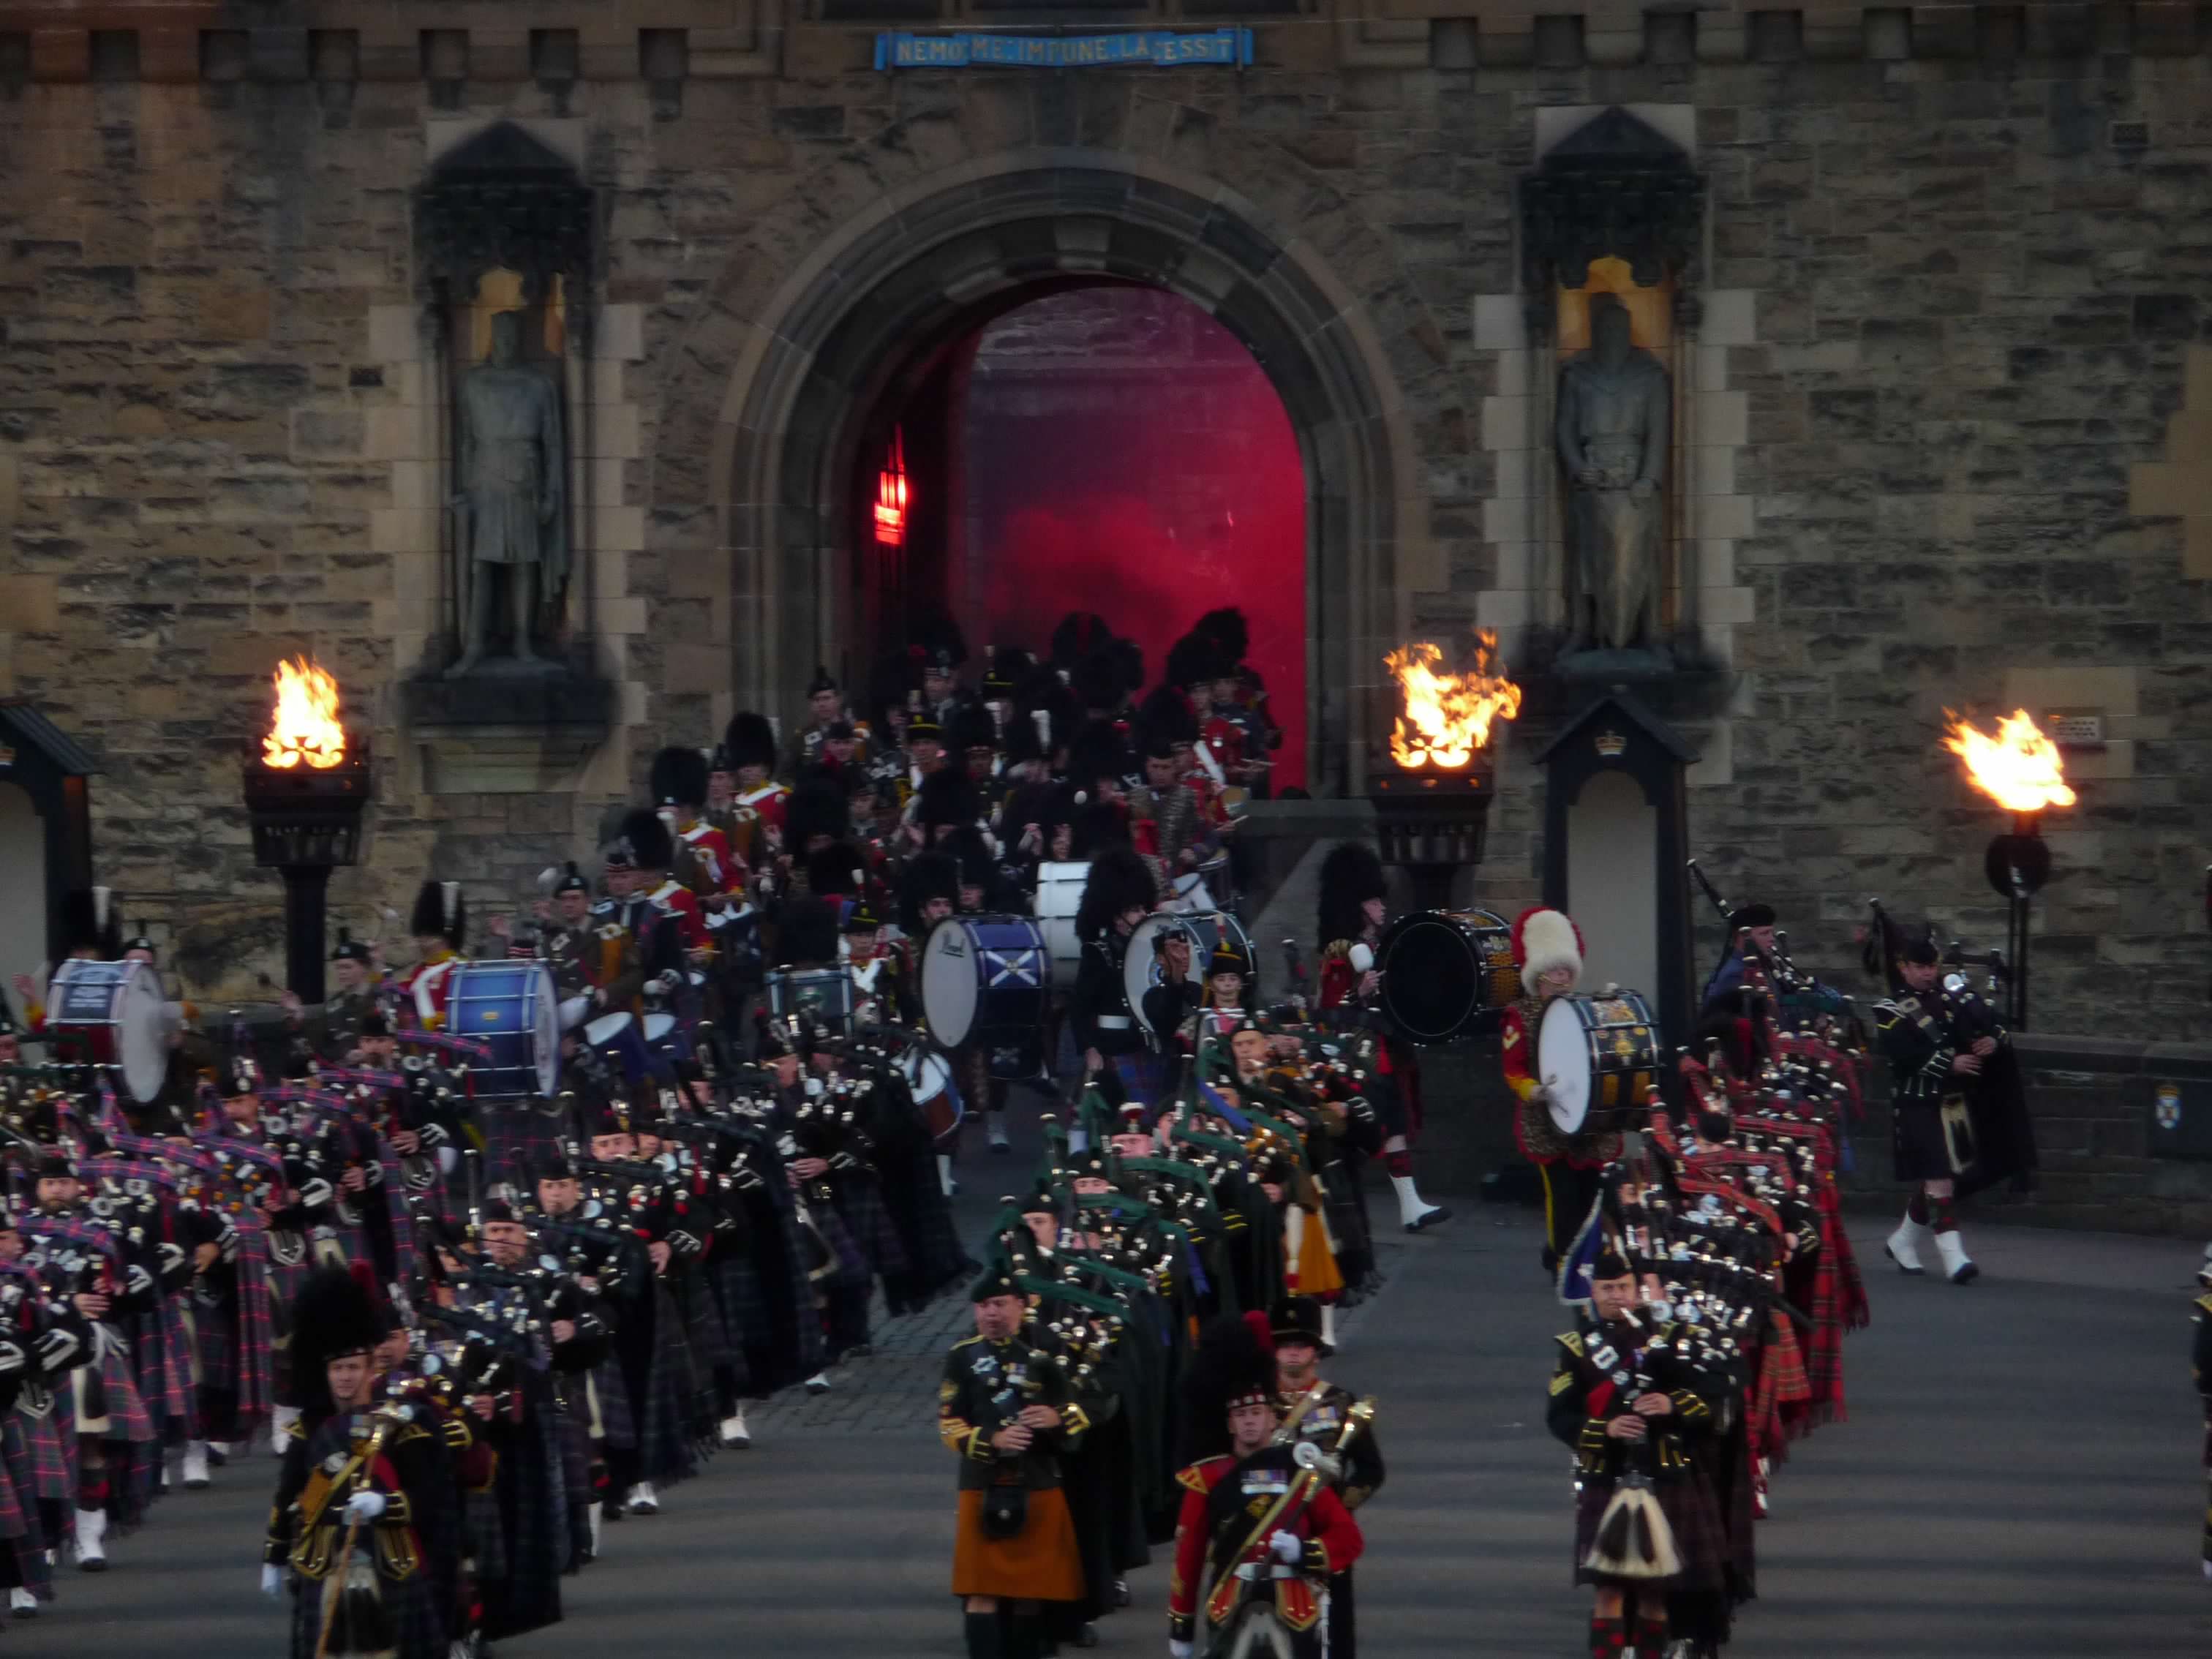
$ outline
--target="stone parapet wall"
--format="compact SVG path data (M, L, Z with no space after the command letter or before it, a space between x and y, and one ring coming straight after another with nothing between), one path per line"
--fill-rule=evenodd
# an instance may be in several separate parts
M506 20L473 20L432 0L378 5L368 16L348 0L319 0L289 8L285 25L232 27L217 5L21 1L0 7L0 82L132 80L168 83L422 82L444 86L455 101L467 83L641 81L659 83L669 97L681 81L850 72L867 69L877 27L1081 27L1079 15L1046 24L967 13L956 19L898 0L781 7L759 0L638 0L622 4L554 1L505 6ZM1260 67L1473 70L1914 58L2002 64L2124 53L2179 58L2203 53L2212 31L2194 0L2039 0L2027 4L1649 9L1632 4L1534 6L1483 0L1377 0L1371 4L1188 8L1166 0L1136 15L1152 26L1213 27L1227 21L1253 27ZM1098 27L1129 27L1133 13L1120 9Z

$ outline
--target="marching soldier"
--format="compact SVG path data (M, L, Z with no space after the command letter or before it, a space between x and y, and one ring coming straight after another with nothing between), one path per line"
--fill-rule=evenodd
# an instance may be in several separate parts
M1132 848L1106 848L1092 860L1075 922L1083 952L1069 1000L1069 1018L1086 1079L1093 1080L1109 1105L1117 1106L1132 1098L1149 1103L1150 1088L1145 1074L1146 1042L1128 998L1123 968L1131 935L1153 908L1156 890L1152 872Z
M296 994L287 989L282 1000L289 1022L304 1042L309 1052L328 1061L349 1060L359 1047L363 1018L382 1011L381 988L371 947L354 939L347 929L341 927L330 961L335 988L322 1004L310 1010L301 1005Z
M1079 1541L1061 1482L1060 1455L1077 1445L1089 1425L1057 1360L1030 1345L1024 1333L1029 1303L1009 1274L995 1270L977 1281L971 1292L977 1334L956 1344L947 1357L939 1391L939 1439L958 1459L958 1513L951 1589L962 1601L969 1659L1036 1659L1042 1646L1042 1603L1080 1601L1086 1593Z
M1225 1318L1208 1328L1188 1374L1184 1400L1192 1449L1205 1451L1176 1476L1182 1490L1169 1592L1171 1658L1238 1659L1259 1654L1316 1659L1328 1651L1328 1585L1358 1559L1364 1545L1359 1526L1319 1469L1308 1470L1296 1460L1291 1443L1278 1438L1273 1367L1249 1324ZM1340 1431L1337 1449L1349 1449Z
M447 980L453 964L459 960L466 934L466 909L459 883L425 880L418 891L410 921L410 931L417 947L418 963L401 976L395 988L414 1023L431 1030L441 1030L444 1026Z
M1276 1375L1275 1405L1280 1421L1277 1438L1315 1443L1324 1455L1330 1455L1358 1401L1350 1390L1321 1378L1319 1363L1335 1351L1326 1337L1322 1304L1309 1297L1293 1296L1278 1301L1271 1317ZM1370 1415L1341 1457L1333 1456L1329 1483L1348 1512L1356 1512L1382 1487L1387 1473ZM1352 1571L1348 1564L1329 1577L1328 1652L1331 1659L1355 1659L1356 1644Z
M2194 1304L2193 1379L2203 1403L2207 1431L2202 1460L2209 1478L2212 1480L2212 1246L2208 1246L2199 1272L2199 1293ZM2203 1534L2203 1572L2208 1581L2212 1581L2212 1490L2209 1490Z
M1620 1154L1619 1134L1569 1137L1561 1133L1550 1115L1551 1096L1534 1070L1534 1050L1545 1010L1554 999L1573 992L1582 968L1583 942L1577 926L1563 912L1536 906L1522 913L1514 924L1511 939L1524 995L1506 1012L1501 1027L1500 1065L1507 1083L1518 1101L1513 1126L1517 1146L1536 1167L1546 1194L1546 1241L1542 1259L1545 1271L1551 1273L1585 1223L1598 1191L1597 1172Z
M1380 860L1364 842L1345 842L1334 848L1323 861L1318 905L1319 951L1322 965L1320 1006L1325 1016L1334 1012L1337 1024L1364 1024L1379 984L1374 957L1387 915L1387 884ZM1423 1200L1415 1185L1410 1142L1418 1127L1418 1066L1411 1051L1383 1033L1377 1044L1369 1097L1384 1131L1383 1157L1406 1231L1418 1231L1450 1218L1449 1209Z

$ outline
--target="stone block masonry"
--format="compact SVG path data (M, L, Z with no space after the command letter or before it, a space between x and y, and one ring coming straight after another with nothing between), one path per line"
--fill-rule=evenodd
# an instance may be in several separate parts
M2102 714L2120 755L2083 763L2081 805L2050 823L2060 870L2039 907L2038 1026L2150 1038L2201 1035L2212 944L2194 920L2212 741L2203 411L2212 407L2212 72L2197 9L2166 3L1654 13L1620 5L1537 20L1462 0L1398 0L1324 18L1261 17L1253 70L878 75L865 68L872 24L814 21L747 0L551 0L489 9L316 0L246 19L233 6L0 4L0 692L32 697L101 761L93 790L102 878L205 971L196 997L243 992L277 962L275 884L253 872L231 759L259 724L275 658L310 647L339 672L381 767L364 866L333 883L333 915L365 930L434 868L500 908L550 860L586 854L600 806L632 791L657 741L708 742L740 701L786 698L818 641L756 648L785 599L739 558L750 541L808 530L750 514L728 482L788 435L739 424L750 386L789 374L774 329L804 295L835 301L825 252L896 210L923 252L981 178L1048 161L1174 182L1286 250L1380 377L1395 520L1376 614L1447 638L1485 614L1512 624L1549 476L1498 443L1506 403L1532 395L1517 318L1516 180L1534 163L1540 110L1625 104L1686 123L1709 191L1695 424L1705 489L1698 591L1735 678L1726 714L1696 731L1691 839L1723 890L1771 898L1806 948L1840 959L1868 893L1978 945L2001 933L1979 862L1999 815L1966 793L1935 741L1942 709L2026 702ZM409 204L440 123L502 118L526 124L580 159L608 228L593 385L594 635L621 709L617 737L565 788L517 797L439 796L426 785L394 690L424 655L437 388L424 382ZM1541 819L1533 728L1509 738L1478 898L1508 912L1534 894ZM2061 667L2126 689L2127 711L2045 696L2038 675ZM1095 258L1115 206L1071 204L1065 258ZM1235 301L1239 246L1212 272Z

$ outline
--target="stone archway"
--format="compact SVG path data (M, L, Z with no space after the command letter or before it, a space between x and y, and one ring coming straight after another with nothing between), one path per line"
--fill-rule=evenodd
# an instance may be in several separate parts
M1080 280L1135 282L1176 292L1205 307L1248 346L1279 393L1298 440L1307 488L1308 773L1318 794L1356 791L1380 659L1404 619L1401 538L1413 457L1402 402L1362 307L1307 246L1269 230L1261 214L1221 186L1138 170L1127 154L1062 151L1006 158L998 170L963 169L963 182L917 179L813 253L766 304L730 379L708 480L731 571L730 644L737 697L757 707L791 709L811 664L839 638L854 588L848 480L865 423L886 389L934 348L1047 285Z

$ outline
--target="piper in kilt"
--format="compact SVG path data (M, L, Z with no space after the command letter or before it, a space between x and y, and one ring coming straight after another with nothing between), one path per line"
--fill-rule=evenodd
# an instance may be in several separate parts
M969 1659L1036 1659L1042 1644L1041 1603L1080 1601L1086 1592L1079 1541L1061 1482L1060 1455L1076 1446L1090 1423L1070 1394L1067 1378L1051 1355L1030 1346L1022 1333L1029 1304L1008 1273L995 1269L977 1281L971 1292L977 1334L956 1344L948 1355L939 1390L939 1439L959 1459L957 1519L951 1590L963 1602Z
M1592 1310L1576 1330L1560 1334L1547 1416L1551 1432L1576 1453L1578 1482L1574 1548L1574 1582L1595 1586L1589 1650L1594 1659L1662 1659L1667 1647L1667 1592L1720 1580L1725 1542L1710 1488L1698 1480L1686 1446L1714 1425L1712 1407L1697 1389L1672 1383L1666 1330L1652 1321L1631 1263L1608 1246L1589 1270Z

